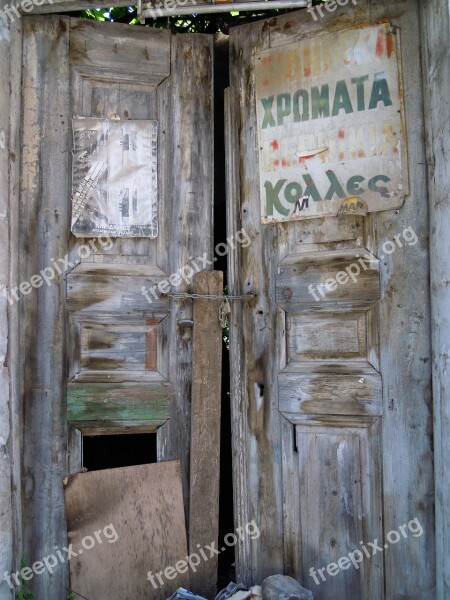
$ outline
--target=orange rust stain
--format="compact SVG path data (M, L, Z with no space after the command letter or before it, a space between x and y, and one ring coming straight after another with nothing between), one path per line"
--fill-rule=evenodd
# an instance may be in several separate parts
M377 57L382 57L384 52L383 36L382 32L379 32L377 38L376 49L376 53Z
M263 86L265 86L269 85L270 81L270 80L266 78L266 79L263 80Z
M310 48L306 47L304 50L304 76L306 77L310 77L311 75L311 52Z
M345 157L344 152L340 152L339 155L339 160L343 161Z
M360 158L364 158L366 155L364 151L365 150L360 149L359 151L358 149L358 157Z
M345 137L345 131L341 129L340 131L339 129L338 136L341 140L342 139Z
M284 159L282 159L282 163L281 163L283 167L287 167L288 166L288 162Z
M146 341L145 367L147 370L156 371L158 366L157 349L157 343L158 321L157 319L146 319L147 330L145 335Z
M395 145L392 150L393 150L393 153L398 153L398 149Z
M274 151L278 150L279 148L277 140L273 140L270 144L270 145Z
M388 32L386 38L386 47L387 57L390 58L393 52L394 46L393 37L392 32Z
M280 163L281 162L277 159L273 160L273 165L276 167L278 167Z
M267 56L262 58L262 62L264 65L268 65L272 62L273 58L272 56Z

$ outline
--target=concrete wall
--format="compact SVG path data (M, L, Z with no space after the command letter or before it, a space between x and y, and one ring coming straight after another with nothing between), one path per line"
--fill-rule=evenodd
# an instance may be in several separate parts
M428 152L428 174L430 213L430 250L431 274L433 365L435 476L436 488L437 600L448 600L450 596L450 95L450 60L449 47L450 39L449 0L426 0L421 4L422 16L422 39L425 97L426 133Z
M4 571L10 571L12 567L12 510L11 483L10 430L10 374L8 366L8 306L6 298L0 291L0 600L12 598L11 591L3 577ZM10 261L9 240L9 151L10 129L10 30L0 20L0 290L9 285L9 265ZM1 0L0 7L5 3Z

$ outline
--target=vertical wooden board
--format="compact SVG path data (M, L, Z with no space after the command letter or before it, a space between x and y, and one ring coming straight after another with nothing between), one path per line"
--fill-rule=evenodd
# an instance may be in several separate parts
M11 432L10 443L12 462L12 468L11 489L16 490L12 497L13 519L13 529L15 533L13 541L13 554L20 557L22 541L22 495L21 476L22 462L21 458L23 423L22 415L21 386L21 373L22 359L20 351L19 312L19 305L15 303L9 307L8 314L9 333L8 338L8 355L10 371L10 388ZM19 262L20 249L19 228L21 162L22 88L22 69L12 69L10 83L10 101L12 109L10 116L10 138L9 142L10 158L9 183L9 218L10 240L10 261L9 288L14 288L20 283ZM23 40L21 23L15 23L10 25L10 56L11 64L22 65Z
M24 282L66 254L69 207L69 132L70 128L68 39L69 20L61 17L24 17L23 69L22 166L20 209L20 257L19 280ZM20 353L22 358L23 444L23 554L29 564L46 556L55 546L63 547L66 542L64 508L61 480L67 471L65 409L63 400L65 355L64 283L58 275L50 286L44 285L20 299ZM66 568L62 565L51 575L46 571L31 581L35 596L44 598L63 597L68 581Z
M241 328L243 309L243 303L235 302L230 317L230 390L231 426L233 457L233 491L234 513L236 527L241 527L250 521L247 492L248 468L246 447L240 442L245 439L248 424L247 417L247 400L245 390L245 381L242 370L244 359L243 338ZM228 87L225 91L224 111L225 115L225 122L227 209L227 229L228 233L240 230L242 226L240 205L239 166L239 155L235 150L238 143L238 132L236 126L238 115L238 107L233 100L232 91ZM249 584L251 580L250 565L247 559L250 555L250 540L246 535L243 540L239 540L235 548L236 570L236 579ZM228 254L228 278L230 294L239 295L243 287L239 277L241 260L241 247L238 245L235 251Z
M219 530L220 440L221 406L222 328L218 320L220 300L198 298L194 300L193 321L193 368L192 391L190 489L189 547L191 553L198 550L198 544L203 547L217 542ZM196 572L191 574L191 583L193 592L210 599L217 595L217 570L218 562L217 555L206 561L202 561ZM194 294L223 295L223 273L218 271L203 271L194 277Z
M415 0L392 4L387 0L371 3L372 19L392 16L394 23L400 27L402 53L405 112L407 120L407 133L410 180L410 193L399 213L387 211L374 216L375 246L374 252L380 259L381 291L380 314L380 364L383 380L384 413L383 422L383 488L385 496L384 523L386 533L406 521L418 517L425 533L419 539L391 547L386 562L386 597L420 597L424 600L435 600L435 546L432 415L429 265L429 229L426 158L422 127L416 126L424 120L423 105L422 74L420 56L420 3ZM410 226L418 237L417 244L400 248L387 257L382 245ZM407 575L398 577L399 564Z
M238 572L247 584L261 582L265 576L284 571L281 451L281 416L278 410L276 379L278 369L275 336L277 318L274 302L274 264L272 252L276 243L276 229L272 226L260 226L259 184L255 175L258 171L258 159L255 120L255 93L253 69L254 54L269 43L268 22L260 22L230 30L230 98L234 106L235 150L238 154L239 195L230 196L235 190L229 189L229 202L236 202L234 220L229 222L229 236L235 231L234 227L243 227L253 242L240 252L239 273L234 273L243 294L254 291L259 294L257 301L244 304L239 334L243 336L242 348L243 358L241 365L236 365L237 356L231 360L237 368L232 377L234 394L240 386L240 406L233 402L235 474L244 462L247 476L245 480L239 475L241 501L248 519L256 522L261 532L261 537L250 546L243 547L239 556Z
M168 220L169 225L166 235L158 242L158 261L163 261L169 274L191 264L191 257L205 257L212 261L213 144L212 81L212 37L187 33L186 35L172 37L172 76L158 88L158 108L165 145L160 179L162 197L170 199L160 218ZM178 327L179 321L192 319L192 300L172 298L168 326L171 333L168 343L168 372L174 391L170 407L170 418L158 432L158 460L181 459L181 464L186 515L189 515L189 494L192 358L192 331ZM188 277L175 291L192 291L192 279Z
M10 91L11 63L11 39L9 33L9 27L2 22L0 26L0 80L5 83L0 90L0 235L3 247L0 256L0 286L1 290L0 305L0 451L1 455L0 466L0 535L2 542L0 549L0 574L11 569L13 556L12 467L13 462L10 453L12 439L10 426L11 422L10 369L7 357L9 332L8 303L4 289L9 287L10 273L10 233L9 229L10 217L9 194L10 138L10 127L11 117L17 108L11 102ZM0 580L0 597L10 598L11 593L3 576Z
M434 443L436 514L436 541L437 577L436 600L444 600L450 596L450 502L450 464L448 458L450 454L450 373L448 368L448 351L450 336L450 288L448 284L450 245L448 230L450 218L450 179L448 173L448 160L450 133L449 103L450 73L449 57L447 52L450 28L450 6L438 0L429 0L421 3L423 76L425 103L428 182L430 205L430 272L432 324L434 421Z
M73 545L73 551L77 553L70 561L71 589L90 600L131 600L135 598L145 598L149 600L163 600L179 587L189 587L189 572L177 573L174 568L177 562L187 557L186 535L179 460L164 463L81 473L69 477L65 483L65 496L69 542ZM156 575L170 566L178 576L170 580L161 574L162 586ZM147 578L149 571L154 576L153 581Z

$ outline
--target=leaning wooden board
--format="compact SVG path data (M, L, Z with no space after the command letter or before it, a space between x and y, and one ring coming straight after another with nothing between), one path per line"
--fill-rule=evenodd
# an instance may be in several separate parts
M189 587L189 572L179 574L172 581L163 576L164 585L160 586L156 578L156 588L147 578L147 572L157 573L171 567L187 556L187 545L181 480L180 461L166 462L76 474L65 479L65 497L69 543L77 556L73 555L70 561L71 590L91 600L133 600L140 598L147 600L163 600L179 587Z

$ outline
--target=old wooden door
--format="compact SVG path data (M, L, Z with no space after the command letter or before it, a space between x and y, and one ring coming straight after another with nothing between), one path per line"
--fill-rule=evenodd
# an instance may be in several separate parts
M23 372L23 488L17 491L23 514L23 555L31 563L66 545L62 479L80 467L80 432L92 434L158 431L158 460L181 459L186 506L189 495L191 344L190 335L191 301L174 300L154 289L154 285L175 273L174 291L188 291L194 271L207 265L201 259L212 256L212 38L194 35L173 36L167 31L48 16L23 18L23 97L22 118L23 144L20 213L20 249L19 282L31 282L20 302L21 357ZM70 233L72 125L73 116L109 118L115 115L122 120L157 120L159 233L155 239L129 238L96 239L76 238ZM61 565L52 576L46 572L33 580L36 598L65 598L68 569ZM32 278L47 269L48 284ZM160 290L168 292L167 283Z
M291 574L313 591L315 600L349 599L364 600L434 598L433 465L432 461L426 169L424 152L418 2L359 1L313 16L306 10L233 29L230 34L230 86L227 97L229 233L243 227L253 240L251 245L230 256L230 289L233 294L255 292L257 301L233 304L231 327L232 416L234 437L235 509L239 526L255 519L262 533L257 541L244 540L237 550L238 577L251 584L275 573ZM261 220L255 81L255 66L262 52L306 39L313 40L330 32L388 21L401 39L400 60L403 76L410 191L401 208L338 218L334 216L262 225ZM368 261L355 281L331 283L325 294L309 294L309 285L322 284L362 256ZM274 151L282 139L284 118L293 110L286 96L266 99L280 118L271 120ZM411 230L410 242L391 250L395 236ZM323 60L312 51L304 57L305 64ZM303 88L307 89L310 72L305 68ZM339 116L330 125L330 136L339 122Z

